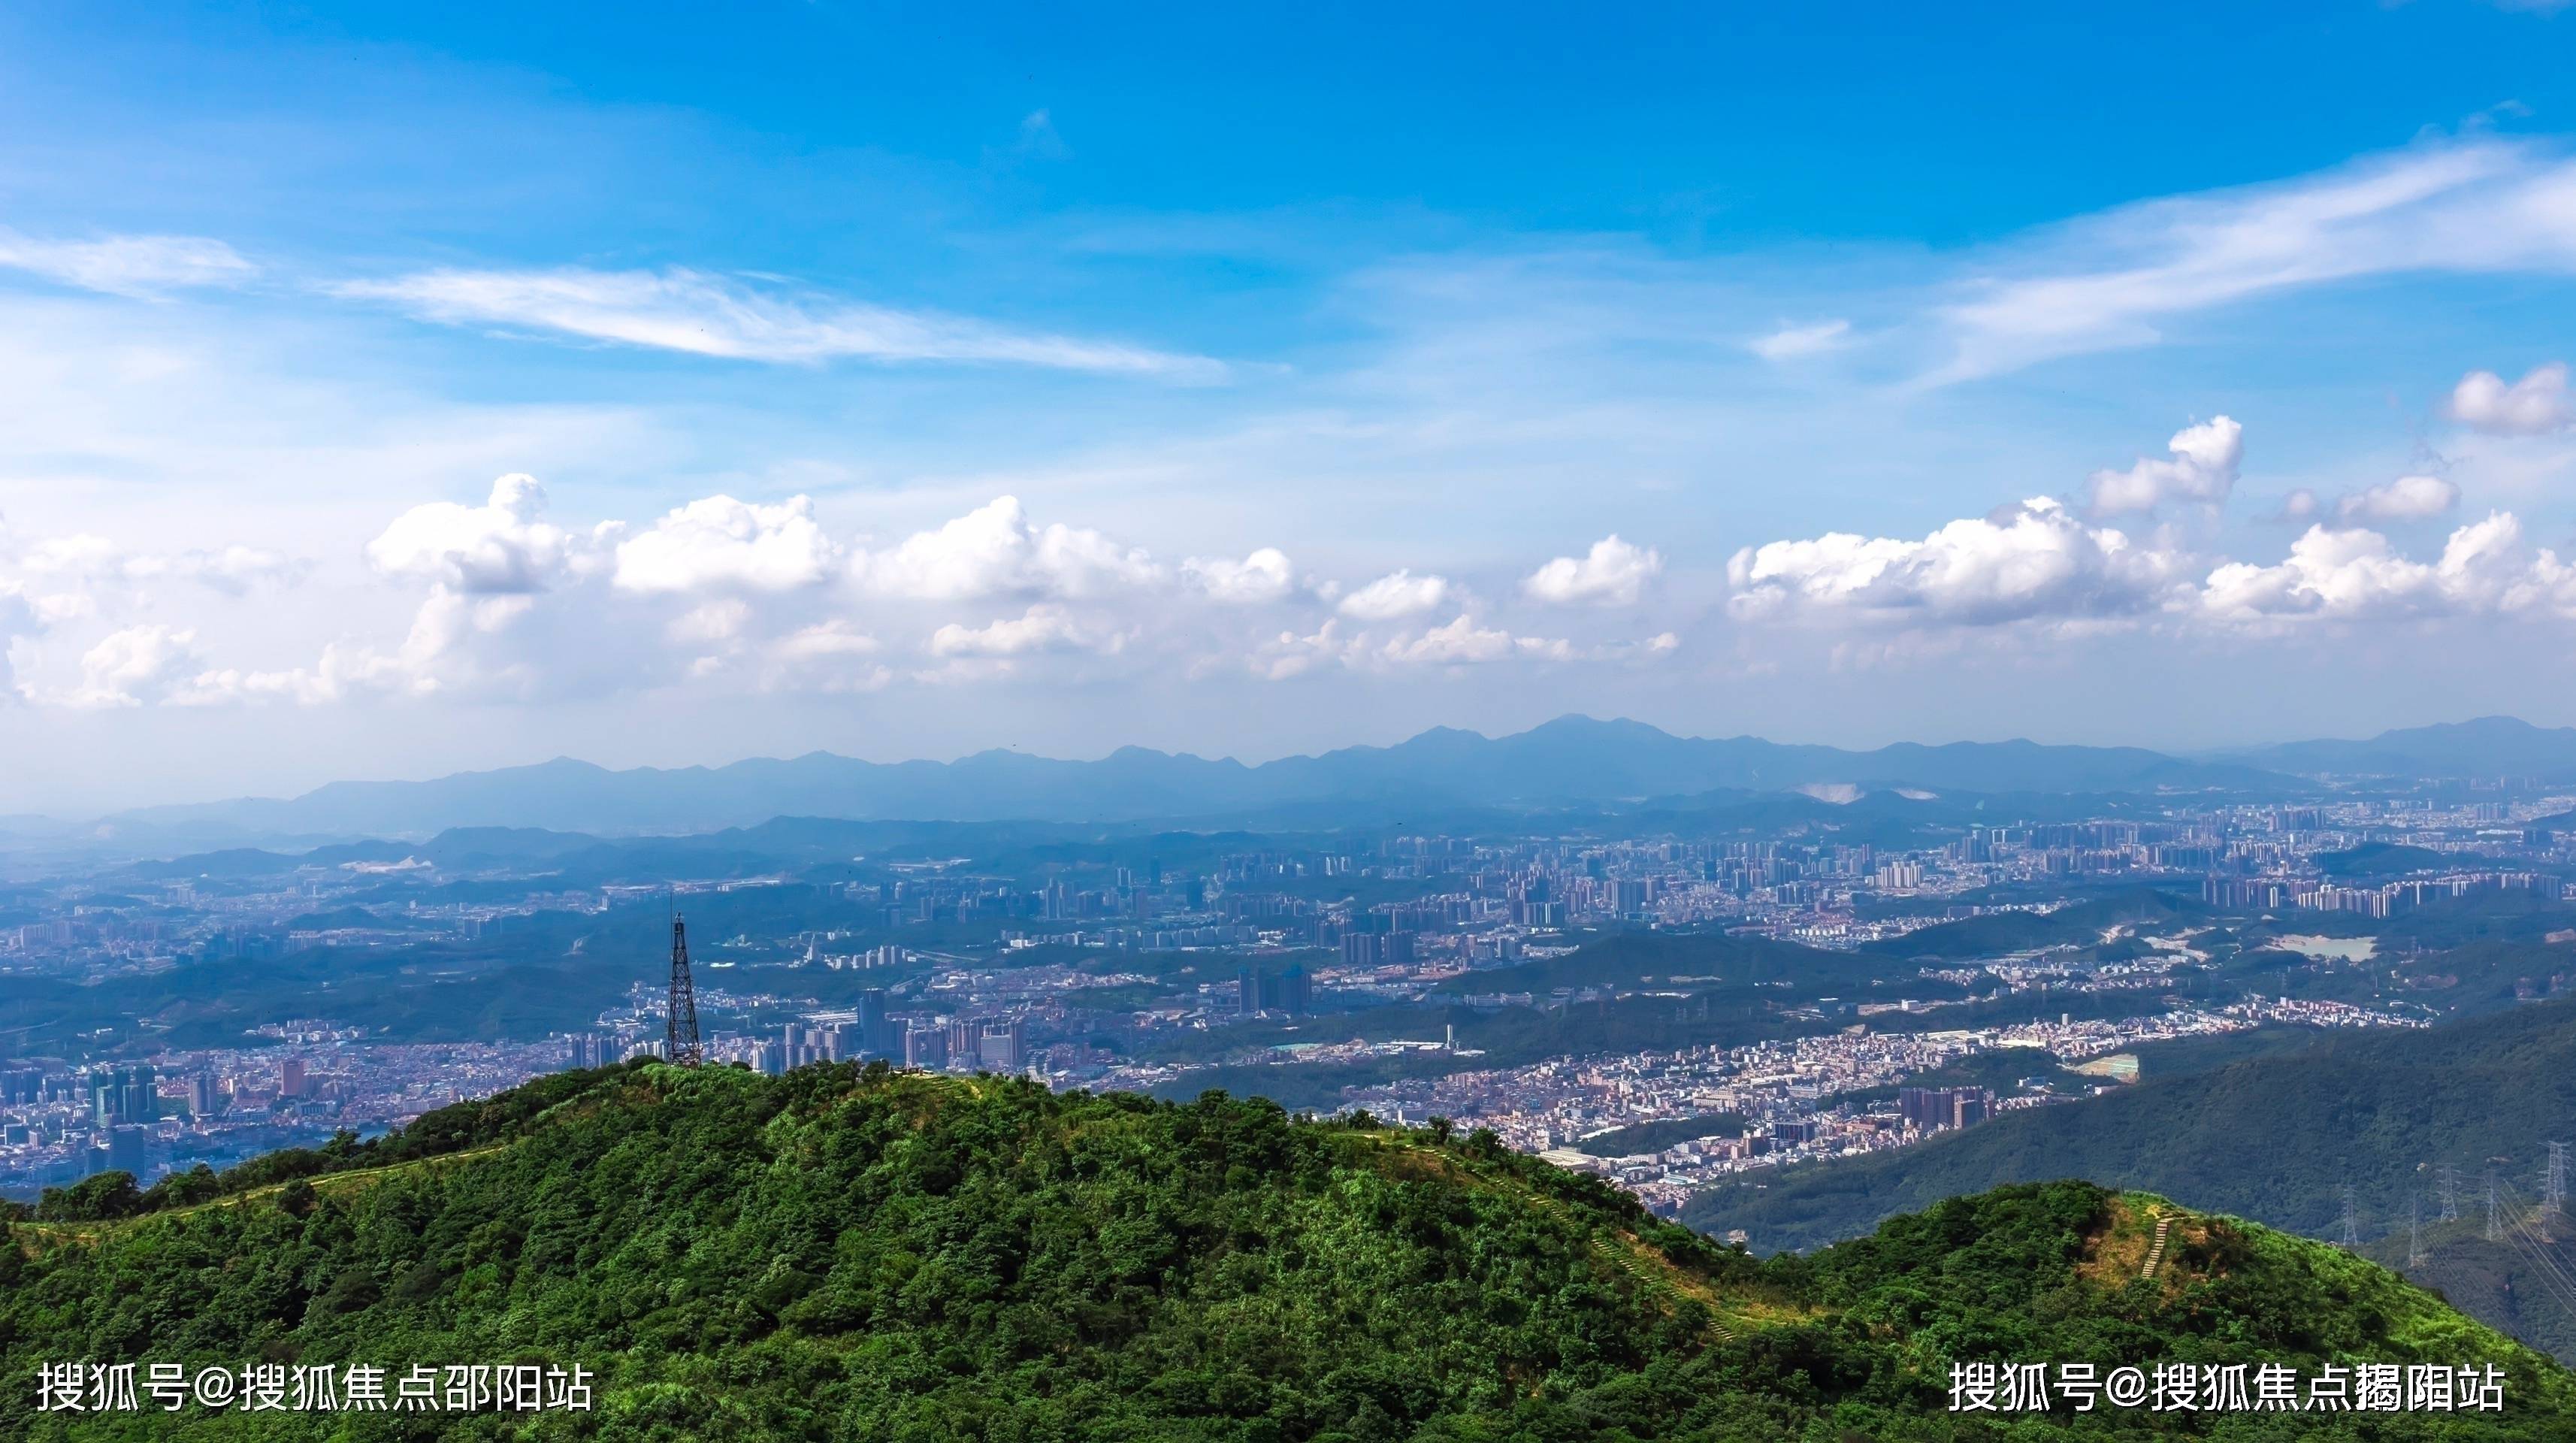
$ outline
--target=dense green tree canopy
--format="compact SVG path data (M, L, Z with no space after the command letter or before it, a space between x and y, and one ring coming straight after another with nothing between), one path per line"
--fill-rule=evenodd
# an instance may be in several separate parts
M1646 1215L1624 1193L1505 1151L1484 1131L1425 1132L1302 1121L1259 1099L1057 1095L1029 1083L814 1066L783 1078L643 1065L554 1078L428 1117L402 1135L86 1211L56 1198L0 1251L0 1431L33 1438L1198 1439L1278 1440L1875 1439L2180 1435L2237 1438L2568 1438L2576 1427L2569 1375L2366 1262L2254 1226L2185 1216L2157 1278L2138 1277L2153 1201L2077 1183L2031 1185L1949 1202L1841 1249L1762 1261ZM2513 1408L2502 1416L2351 1419L2127 1413L1965 1420L1948 1412L1949 1364L1975 1359L2308 1364L2325 1359L2502 1364ZM31 1410L40 1365L67 1360L255 1364L491 1362L595 1369L596 1410L528 1416L198 1412L77 1418Z

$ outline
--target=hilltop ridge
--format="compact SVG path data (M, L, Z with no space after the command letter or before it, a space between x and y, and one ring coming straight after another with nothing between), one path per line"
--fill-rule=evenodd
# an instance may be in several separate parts
M113 1176L49 1199L0 1252L0 1350L13 1373L62 1357L152 1361L508 1359L597 1370L599 1433L633 1438L1212 1438L1272 1440L1529 1437L1946 1439L1966 1436L1946 1410L1952 1358L2310 1365L2327 1359L2498 1365L2511 1407L2497 1416L2371 1419L2367 1433L2314 1417L2237 1417L2231 1438L2456 1437L2541 1440L2576 1426L2576 1378L2372 1264L2290 1236L2073 1181L2028 1185L1946 1202L1842 1248L1761 1261L1647 1214L1625 1193L1504 1150L1482 1133L1300 1120L1267 1103L1212 1094L1187 1104L835 1065L766 1078L740 1070L637 1065L558 1076L426 1116L405 1133L133 1193ZM401 1418L177 1414L154 1422L171 1437L397 1437ZM2137 1435L2198 1432L2190 1414L2120 1413ZM2157 1220L2168 1223L2156 1267L2140 1274ZM120 1436L98 1419L51 1436ZM552 1415L531 1436L580 1435Z

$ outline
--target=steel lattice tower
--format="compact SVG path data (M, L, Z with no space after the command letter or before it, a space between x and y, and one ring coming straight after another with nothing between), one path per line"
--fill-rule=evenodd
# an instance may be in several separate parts
M2543 1208L2554 1216L2563 1215L2568 1189L2568 1143L2551 1141L2547 1144L2548 1156L2543 1188Z
M2338 1246L2348 1250L2356 1250L2360 1244L2357 1227L2357 1218L2354 1191L2348 1184L2342 1191L2342 1202Z
M2421 1198L2419 1193L2410 1194L2409 1243L2406 1265L2410 1268L2421 1268L2427 1260L2421 1244Z
M702 1050L695 1008L692 976L683 919L673 914L665 1058L676 1065L694 1067L702 1062Z
M2445 1163L2438 1171L2440 1205L2439 1222L2449 1222L2459 1220L2458 1204L2460 1187L2456 1168Z

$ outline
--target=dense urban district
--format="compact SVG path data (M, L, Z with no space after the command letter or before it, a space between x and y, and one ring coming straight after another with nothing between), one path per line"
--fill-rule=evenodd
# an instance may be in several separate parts
M1708 1175L1903 1146L1933 1132L2124 1085L2154 1044L2267 1029L2420 1028L2459 1008L2555 994L2576 974L2576 919L2509 979L2410 964L2446 951L2445 922L2560 906L2576 863L2575 796L2495 781L2273 803L2175 796L2000 814L1988 799L1801 796L1648 829L1599 817L1463 833L1079 834L1072 828L783 821L708 837L613 840L513 828L279 851L232 849L14 882L0 900L0 983L9 989L0 1184L20 1196L114 1166L148 1177L348 1130L365 1134L540 1073L626 1058L662 1045L667 917L687 919L709 1056L773 1073L826 1058L1025 1074L1062 1087L1263 1092L1306 1110L1474 1120L1519 1147L1609 1172L1667 1210ZM1954 1072L1977 1083L1904 1091L1908 1079Z
M2083 1172L2402 1258L2505 1300L2476 1313L2564 1355L2576 1352L2576 1278L2560 1248L2569 1126L2552 1110L2497 1137L2275 1116L2295 1100L2411 1077L2408 1059L2576 991L2576 736L2567 769L2211 767L2121 787L1798 784L1544 805L1303 803L1233 822L887 821L797 817L680 835L476 825L185 849L205 820L0 837L0 1194L21 1204L111 1184L193 1196L223 1172L285 1149L346 1149L456 1102L665 1050L675 946L685 948L705 1060L774 1076L825 1061L1024 1077L1056 1090L1268 1097L1294 1112L1439 1131L1480 1129L1506 1147L1606 1179L1660 1215L1766 1252L1865 1233L1940 1176L1945 1194ZM2345 1128L2387 1157L2327 1152L2281 1183L2287 1130ZM2431 1128L2512 1113L2431 1089L2394 1108ZM2329 1087L2319 1069L2361 1045L2399 1049ZM2238 1078L2219 1100L2157 1092L2199 1078ZM2264 1157L2228 1165L2212 1135L2257 1139ZM2520 1105L2559 1107L2549 1089L2495 1082ZM2284 1057L2315 1064L2278 1082L2242 1079ZM2121 1117L2154 1122L2114 1154Z

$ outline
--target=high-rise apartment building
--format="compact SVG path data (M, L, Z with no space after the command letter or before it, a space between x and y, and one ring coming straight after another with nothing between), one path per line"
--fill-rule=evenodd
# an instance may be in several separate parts
M936 1071L946 1068L950 1054L948 1031L942 1029L925 1027L908 1030L904 1036L903 1061L907 1067Z

